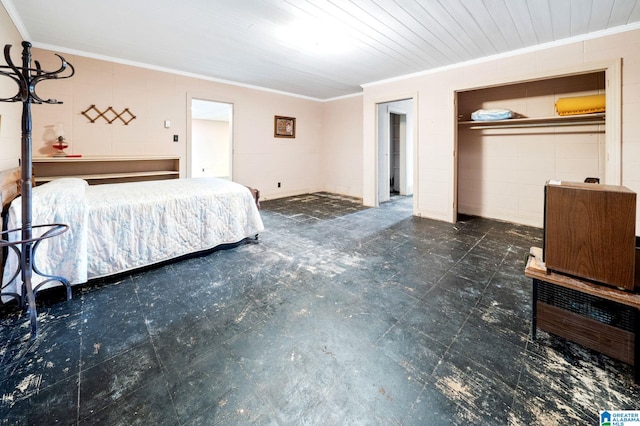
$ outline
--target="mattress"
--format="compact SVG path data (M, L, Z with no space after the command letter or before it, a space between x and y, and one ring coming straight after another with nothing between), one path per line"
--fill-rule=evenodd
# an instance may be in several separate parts
M216 178L198 178L124 183L89 186L84 180L73 178L58 179L33 189L33 224L50 223L64 223L69 225L69 231L63 235L43 241L33 259L42 272L67 278L72 285L83 283L90 279L120 273L215 247L222 244L234 243L255 235L265 229L250 189L239 184ZM4 291L15 291L15 283L7 283L18 263L17 255L9 253L3 279ZM20 228L21 201L19 197L10 205L8 229ZM34 274L32 281L34 287L44 279ZM44 284L43 289L60 283L55 282ZM19 233L11 238L19 239Z

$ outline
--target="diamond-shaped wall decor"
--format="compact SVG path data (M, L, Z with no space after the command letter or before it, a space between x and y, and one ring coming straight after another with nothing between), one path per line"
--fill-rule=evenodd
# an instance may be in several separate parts
M96 106L92 104L92 105L82 112L82 113L91 123L95 123L99 118L103 118L108 124L112 124L115 120L120 119L124 125L128 125L136 116L126 107L121 113L117 113L110 105L108 108L101 112ZM106 116L109 115L110 117Z

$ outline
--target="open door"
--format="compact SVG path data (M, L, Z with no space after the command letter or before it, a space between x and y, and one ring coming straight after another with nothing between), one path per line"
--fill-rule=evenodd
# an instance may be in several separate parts
M392 195L413 195L413 151L413 137L410 133L413 126L409 126L413 109L413 99L377 104L378 132L378 203L382 203L390 200Z
M387 104L378 104L378 203L383 203L390 200L390 178L391 174L390 167L390 123L389 108Z

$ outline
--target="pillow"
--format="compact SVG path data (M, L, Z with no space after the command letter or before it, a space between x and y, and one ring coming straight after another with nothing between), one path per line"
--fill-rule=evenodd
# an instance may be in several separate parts
M67 232L55 237L42 240L33 261L42 272L65 277L73 284L87 281L86 272L87 223L88 211L85 191L88 186L87 182L78 178L60 178L35 187L32 191L32 225L63 224L70 226ZM18 231L9 233L6 240L17 241L22 237L19 230L22 224L21 215L22 198L18 197L12 203L9 210L7 225L7 229L14 229ZM7 284L8 280L17 269L19 261L12 249L6 260L6 266L3 278L3 284ZM47 279L34 273L32 280L34 287ZM48 227L41 227L33 230L33 236L36 237L47 231ZM59 284L56 280L44 284L44 288ZM17 293L21 292L18 287Z
M60 216L68 215L70 211L76 210L81 206L86 205L85 196L85 191L89 184L85 180L77 178L60 178L32 188L32 208L33 224L59 222ZM11 203L10 216L15 227L21 226L21 207L22 197L18 197Z
M88 185L88 182L79 178L59 178L38 186L32 189L32 194L38 194L38 196L58 196L62 197L71 196L83 196Z
M555 104L556 110L560 116L594 113L606 111L606 94L599 94L597 95L591 95L575 97L559 98Z

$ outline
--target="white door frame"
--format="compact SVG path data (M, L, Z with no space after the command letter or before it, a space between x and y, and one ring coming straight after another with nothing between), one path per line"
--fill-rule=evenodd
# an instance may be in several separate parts
M400 100L413 100L412 121L413 161L413 211L415 215L418 211L419 201L419 185L418 174L419 166L418 121L419 98L417 90L410 92L405 92L379 97L370 97L365 94L365 98L363 102L363 191L362 189L363 203L366 206L376 207L379 205L378 196L378 123L377 104Z
M417 133L414 128L411 147L413 154L413 168L411 176L413 185L409 186L406 178L407 172L407 131L406 124L410 114L415 114L417 101L415 97L409 97L380 102L376 103L376 153L375 183L376 193L375 206L379 206L380 204L390 199L389 190L388 192L390 171L389 166L391 126L391 114L395 114L404 116L405 128L401 133L400 150L400 192L407 195L407 188L410 186L412 189L411 193L415 196L417 160L416 147L417 149L416 137ZM408 111L395 105L386 105L404 101L408 101L411 100L413 105L413 111ZM415 127L416 120L415 119L411 121Z

